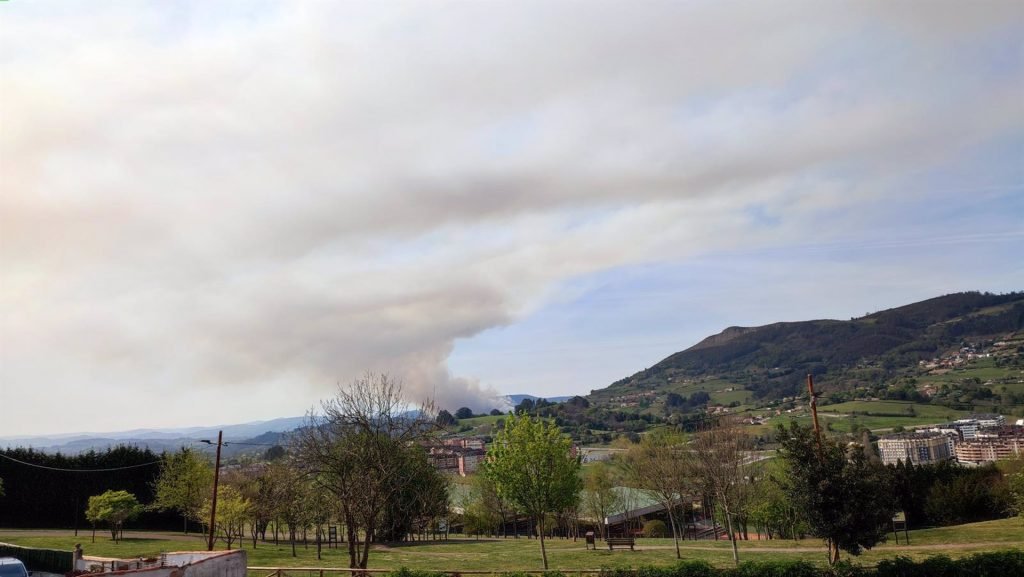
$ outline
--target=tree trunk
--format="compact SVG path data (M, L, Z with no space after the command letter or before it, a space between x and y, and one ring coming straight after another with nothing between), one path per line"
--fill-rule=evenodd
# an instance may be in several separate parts
M828 553L829 565L833 566L839 561L840 555L840 550L837 543L833 540L829 539L828 542Z
M364 540L362 554L362 558L360 562L360 568L366 569L368 562L368 554L370 547L371 540L371 536L373 533L372 527L368 527Z
M546 554L544 531L544 524L543 519L540 519L537 524L540 529L540 533L539 537L540 545L542 556L543 567L545 571L548 570L548 560Z
M728 507L724 507L724 514L726 519L727 527L729 532L734 563L738 566L739 562L737 539L733 532L732 519Z
M675 551L677 559L681 559L679 540L677 526L675 521L675 517L672 510L673 508L669 505L668 511L673 538L675 547Z
M357 541L357 537L354 533L353 529L353 525L350 518L346 515L346 530L348 537L348 545L350 560L350 568L358 568L357 557L357 549L358 545Z

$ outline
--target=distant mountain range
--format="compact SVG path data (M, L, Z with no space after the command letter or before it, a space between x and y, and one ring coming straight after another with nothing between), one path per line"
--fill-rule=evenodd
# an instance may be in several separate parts
M89 432L47 435L0 437L0 447L27 447L46 452L61 452L67 454L75 454L92 450L102 451L119 445L130 445L149 448L155 452L174 451L184 446L197 445L202 439L215 440L220 430L231 448L225 454L234 455L248 448L247 452L282 442L286 434L302 426L306 417L287 417L264 421L257 421L239 424L201 427L139 429L116 432ZM509 405L515 406L527 398L535 400L541 397L525 394L516 394L506 396ZM545 397L548 401L561 402L570 397Z
M807 374L814 374L822 390L845 390L864 383L883 381L916 366L919 361L931 359L969 342L1002 338L1024 330L1024 292L1001 294L967 292L947 295L847 320L813 320L798 322L782 322L756 327L731 327L603 389L593 391L589 398L599 402L644 391L671 389L704 379L720 379L752 392L755 399L767 400L799 394Z
M148 446L152 451L175 450L183 446L195 443L203 439L213 440L217 438L218 431L223 431L225 440L238 442L247 441L266 433L279 433L291 431L301 426L306 417L289 417L263 421L257 421L240 424L216 426L155 429L139 429L117 432L81 433L11 437L0 437L0 446L15 447L29 447L48 452L78 453L93 449L100 450L123 444L139 446Z

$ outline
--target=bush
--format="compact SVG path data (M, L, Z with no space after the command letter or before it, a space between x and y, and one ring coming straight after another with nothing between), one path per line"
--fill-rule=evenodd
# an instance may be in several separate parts
M994 577L1004 575L1024 575L1024 551L1018 550L1009 550L996 552L981 553L970 556L960 560L962 574L974 577Z
M643 536L650 538L662 538L670 536L666 524L662 521L654 519L646 522L643 527Z
M399 568L399 569L388 574L388 577L437 577L436 573L419 570L414 570L404 567Z
M692 561L682 561L671 567L666 569L667 577L715 577L716 573L715 569L706 562L702 561L690 560Z
M731 577L822 577L822 571L810 563L802 561L765 561L763 562L744 562L730 573L723 573L723 577L727 575Z

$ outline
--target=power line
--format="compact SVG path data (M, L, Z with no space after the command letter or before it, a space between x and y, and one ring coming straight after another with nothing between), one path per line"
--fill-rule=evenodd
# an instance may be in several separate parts
M159 460L140 464L118 467L95 469L75 469L54 467L27 462L19 460L4 454L0 452L0 457L2 457L16 463L27 466L41 469L62 472L86 473L95 472L109 472L139 468L149 466L163 462L163 459Z

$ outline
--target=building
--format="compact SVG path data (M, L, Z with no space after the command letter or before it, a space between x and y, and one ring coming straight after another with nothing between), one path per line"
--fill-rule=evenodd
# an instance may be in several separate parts
M1008 426L980 434L976 438L959 443L956 447L956 457L958 461L963 463L980 464L1004 459L1017 457L1024 453L1024 427Z
M954 422L953 425L961 430L962 438L966 440L975 438L978 434L980 430L1001 427L1005 425L1005 417L1001 415L988 413L981 414L973 414Z
M428 450L428 455L435 468L443 472L460 475L464 477L476 471L486 456L486 446L484 440L480 438L456 438L444 440L440 446L431 446Z
M999 414L985 413L977 414L968 415L964 420L976 421L980 428L991 428L1000 427L1005 425L1005 417Z
M883 464L895 464L900 461L917 465L933 463L954 459L955 453L956 439L953 435L935 432L913 432L888 435L879 439L878 444Z

